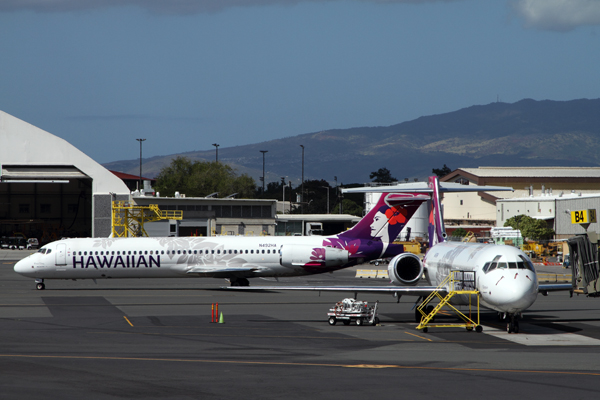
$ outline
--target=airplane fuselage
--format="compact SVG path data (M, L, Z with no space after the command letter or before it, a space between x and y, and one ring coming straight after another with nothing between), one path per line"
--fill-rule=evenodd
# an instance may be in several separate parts
M486 307L501 312L511 314L521 312L529 307L535 302L538 292L538 279L533 265L525 253L518 249L511 246L455 242L443 242L436 245L429 250L423 261L426 271L426 276L430 284L436 286L442 283L452 270L468 271L474 272L475 282L475 288L480 292L480 303ZM468 295L460 295L453 299L455 304L468 304Z
M113 278L166 278L199 276L210 277L236 277L243 278L296 276L334 271L377 256L381 253L381 244L374 246L372 255L367 246L361 246L362 251L354 251L332 246L332 238L316 236L300 237L223 237L118 238L63 239L46 245L36 253L18 262L13 269L22 275L39 279L90 279Z

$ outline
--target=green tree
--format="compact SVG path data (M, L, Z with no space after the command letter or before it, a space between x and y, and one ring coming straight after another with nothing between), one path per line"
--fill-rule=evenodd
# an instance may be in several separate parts
M444 163L443 168L437 169L436 168L432 169L432 173L436 174L438 177L442 177L449 174L452 170L445 164Z
M342 207L344 214L348 214L357 216L362 217L363 215L364 208L355 202L349 199L343 199L342 203Z
M382 183L387 183L396 182L397 180L396 178L391 176L391 172L385 167L381 168L377 171L373 172L370 173L370 179L373 179L373 182Z
M509 218L505 223L504 226L520 230L522 236L534 240L550 240L554 235L554 230L548 227L546 221L533 218L523 214Z
M452 236L454 238L460 239L464 238L467 234L468 233L464 228L460 227L453 231Z
M203 197L212 193L217 192L223 197L237 193L237 197L246 198L253 198L255 191L255 182L249 175L243 174L238 176L232 168L225 164L216 162L198 161L192 161L185 157L177 157L172 160L170 165L162 169L157 177L157 181L155 187L156 190L167 196L173 196L176 191L185 194L189 197Z

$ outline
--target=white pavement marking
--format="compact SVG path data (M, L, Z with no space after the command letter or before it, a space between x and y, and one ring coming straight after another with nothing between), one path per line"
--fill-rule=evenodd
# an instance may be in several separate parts
M600 346L600 340L577 334L571 333L561 333L560 331L548 328L543 329L543 333L525 333L521 332L517 334L511 333L510 335L507 331L496 329L485 325L483 332L492 336L502 339L511 341L515 343L530 346Z

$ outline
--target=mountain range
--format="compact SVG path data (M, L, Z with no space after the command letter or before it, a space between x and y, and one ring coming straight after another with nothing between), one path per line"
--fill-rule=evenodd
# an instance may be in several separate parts
M400 181L417 179L422 180L431 175L433 168L440 168L445 164L452 169L485 166L600 166L600 99L584 99L560 101L525 99L514 103L495 103L474 106L447 113L422 117L387 127L367 127L327 130L253 144L218 149L219 162L227 163L241 173L248 173L259 185L262 174L263 156L260 150L265 150L265 182L280 181L283 176L295 186L300 183L302 171L302 149L300 145L304 146L304 179L323 179L333 184L336 176L338 184L370 182L369 174L385 166ZM195 151L143 159L143 176L154 177L178 155L195 160L214 161L215 149ZM107 169L139 175L139 159L103 163Z

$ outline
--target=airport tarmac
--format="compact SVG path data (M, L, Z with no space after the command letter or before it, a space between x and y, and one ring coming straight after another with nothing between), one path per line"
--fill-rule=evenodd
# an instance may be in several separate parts
M379 301L380 326L328 325L326 315L328 309L345 295L310 292L242 292L219 289L226 282L216 279L140 279L89 281L46 281L46 290L36 291L33 280L13 273L14 261L27 253L14 251L15 256L0 254L0 397L6 399L82 398L105 399L140 398L148 399L237 398L314 398L325 399L377 397L450 398L481 396L492 399L509 397L582 398L596 395L600 372L600 300L564 293L541 296L520 322L520 334L508 334L493 312L482 311L483 333L468 332L462 328L432 328L425 334L415 329L413 298L403 297L398 305L391 295L359 295L359 300ZM386 281L355 278L354 268L330 274L282 279L279 284L339 285L382 285ZM211 323L211 305L218 302L225 323ZM250 284L278 284L270 281L253 279Z

